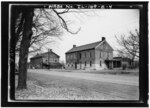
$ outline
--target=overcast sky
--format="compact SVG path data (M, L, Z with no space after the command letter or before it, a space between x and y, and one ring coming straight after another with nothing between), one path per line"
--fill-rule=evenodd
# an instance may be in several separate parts
M60 61L62 61L62 59L65 63L65 52L66 52L72 48L74 44L78 46L94 42L100 41L101 39L101 37L105 37L107 42L111 45L113 49L115 49L119 47L114 36L116 35L118 36L122 34L128 34L129 31L133 31L136 29L140 30L139 29L139 10L137 9L99 9L87 10L88 9L82 11L86 11L86 13L68 13L63 15L64 19L69 23L69 26L70 30L75 31L79 29L81 26L81 29L78 34L75 34L75 35L65 32L64 33L60 38L61 39L56 39L56 42L49 45L50 50L51 49L60 56Z

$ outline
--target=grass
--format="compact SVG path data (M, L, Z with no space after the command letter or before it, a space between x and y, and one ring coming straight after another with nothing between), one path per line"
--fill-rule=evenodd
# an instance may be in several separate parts
M16 90L15 95L16 99L19 100L133 100L138 99L138 87L136 86L128 86L124 85L114 84L99 82L75 79L71 78L60 77L44 75L41 78L41 74L28 73L27 89L23 90ZM17 77L16 79L16 85L17 83Z
M38 80L33 80L29 78L27 82L28 88L29 89L21 90L16 90L15 96L17 100L111 100L120 99L118 98L110 97L110 96L103 93L99 93L94 91L90 91L90 92L85 90L84 88L84 90L80 88L76 88L67 86L63 86L56 82L53 82L49 83L49 87L48 85L41 84L43 83L36 81Z

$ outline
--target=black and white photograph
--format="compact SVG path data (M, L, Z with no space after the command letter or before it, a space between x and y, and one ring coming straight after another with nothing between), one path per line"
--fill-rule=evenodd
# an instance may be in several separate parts
M144 92L148 89L146 84L148 83L146 75L148 75L148 66L142 72L143 64L149 62L144 62L145 58L140 57L144 55L141 51L148 53L146 48L148 35L144 31L146 31L148 27L144 25L143 19L144 15L142 4L138 3L111 3L107 2L103 3L99 2L100 3L93 2L89 3L83 2L64 3L54 2L30 2L26 3L20 2L14 2L8 4L8 21L8 65L7 82L7 96L8 102L43 102L56 101L86 102L131 102L146 102ZM146 67L149 64L145 64ZM145 84L143 86L141 82ZM146 53L145 57L147 57Z

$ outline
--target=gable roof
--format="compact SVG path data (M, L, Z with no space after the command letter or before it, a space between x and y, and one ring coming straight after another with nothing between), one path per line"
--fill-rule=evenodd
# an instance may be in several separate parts
M97 42L96 42L84 45L76 47L73 48L66 52L67 53L69 53L83 50L92 49L94 48L102 42L103 41L99 41Z
M44 53L38 54L31 58L30 59L43 57L46 53L47 54L49 53L47 52ZM49 52L52 53L56 55L57 57L61 57L55 53L53 51Z
M106 40L105 43L105 45L106 43L109 49L110 50L114 51L114 50L109 44ZM98 44L100 45L96 46L97 49L101 44ZM102 42L101 41L101 43L102 43Z
M40 54L39 54L35 55L36 56L29 58L31 59L35 58L39 58L43 56Z

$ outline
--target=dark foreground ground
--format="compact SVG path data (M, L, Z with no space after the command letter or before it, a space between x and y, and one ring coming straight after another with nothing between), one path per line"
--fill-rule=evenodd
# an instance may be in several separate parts
M139 98L139 89L137 81L138 83L138 76L122 75L107 75L92 73L93 74L74 72L74 73L54 71L42 70L29 70L28 75L28 89L26 90L16 90L16 94L15 92L16 99L20 99L45 100L138 100ZM121 82L116 82L119 81Z

